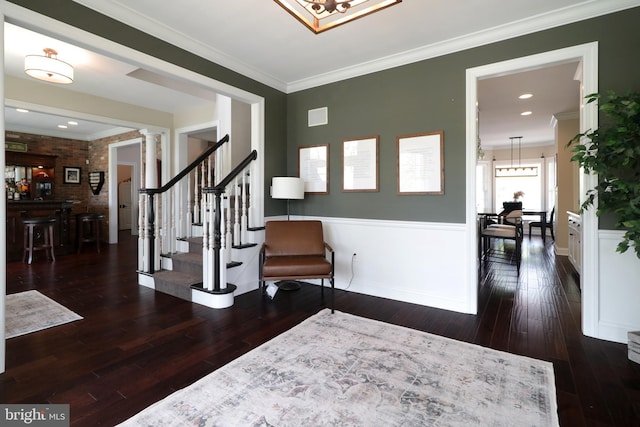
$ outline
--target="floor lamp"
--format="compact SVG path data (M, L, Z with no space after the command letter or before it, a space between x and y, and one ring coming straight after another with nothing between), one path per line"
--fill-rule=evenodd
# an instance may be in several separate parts
M301 178L295 177L273 177L272 180L271 193L271 197L275 199L287 199L287 219L290 220L290 208L289 204L291 199L304 199L304 182Z
M272 180L271 193L271 197L275 199L287 199L287 220L290 220L290 208L289 204L291 199L304 199L304 182L301 178L295 177L273 177ZM287 290L295 290L300 289L301 285L299 282L290 280L276 282L275 284L278 289ZM275 293L273 293L272 298Z

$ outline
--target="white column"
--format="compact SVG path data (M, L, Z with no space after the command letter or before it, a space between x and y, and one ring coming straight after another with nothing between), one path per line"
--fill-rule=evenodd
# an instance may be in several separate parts
M158 188L157 169L157 143L158 137L162 132L150 129L142 129L139 131L145 138L145 182L144 188Z

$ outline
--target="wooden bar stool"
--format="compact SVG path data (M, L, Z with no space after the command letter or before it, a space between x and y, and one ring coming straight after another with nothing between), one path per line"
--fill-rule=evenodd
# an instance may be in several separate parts
M100 253L100 234L103 221L105 217L104 214L90 213L76 214L76 229L77 249L77 253L81 253L82 244L89 242L96 242L97 253Z
M43 250L48 251L48 259L55 262L54 247L54 225L56 222L56 218L50 217L36 217L32 218L27 218L23 219L24 229L24 242L23 261L28 254L27 264L31 264L33 259L33 252L37 250ZM34 244L34 234L36 234L36 239L39 232L41 232L43 237L43 244Z

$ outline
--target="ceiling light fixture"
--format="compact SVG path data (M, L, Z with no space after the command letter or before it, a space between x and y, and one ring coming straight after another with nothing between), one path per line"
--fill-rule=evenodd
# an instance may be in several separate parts
M532 112L530 111L525 111L521 113L521 116L525 116L532 115Z
M521 95L517 98L522 99L528 99L532 97L533 97L533 95L529 93L526 93Z
M45 55L25 55L24 70L26 74L37 79L53 83L68 84L73 82L74 76L74 70L71 65L61 60L57 59L57 51L50 48L43 49Z
M291 14L295 18L306 26L313 32L317 34L330 29L388 7L402 2L402 0L273 0L277 3Z

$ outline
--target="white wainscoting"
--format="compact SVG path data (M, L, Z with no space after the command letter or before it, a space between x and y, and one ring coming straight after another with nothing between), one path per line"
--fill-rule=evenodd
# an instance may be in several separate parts
M628 343L628 331L640 331L640 260L636 256L633 248L622 254L616 252L616 248L624 233L620 231L599 230L599 253L600 263L598 286L599 304L598 311L599 315L597 324L598 329L597 338L623 343Z
M318 219L322 221L326 240L335 250L335 273L336 287L354 292L454 311L468 313L470 307L476 307L475 294L470 296L467 268L476 269L475 265L465 265L466 243L465 224L434 223L405 221L373 220L320 217L292 217L292 219Z

